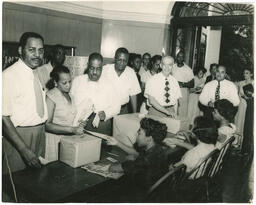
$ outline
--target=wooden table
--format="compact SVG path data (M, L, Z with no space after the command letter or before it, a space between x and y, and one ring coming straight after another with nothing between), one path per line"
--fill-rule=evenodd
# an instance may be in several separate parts
M112 185L117 181L97 175L80 168L73 168L59 161L53 162L39 169L27 169L13 173L13 179L15 184L18 200L18 202L32 202L43 203L58 202L97 202L98 198L107 193L114 194L111 190ZM110 152L119 155L119 158L109 154L103 147L101 157L102 160L106 160L106 157L111 157L123 162L125 158L126 154L120 149L114 146ZM7 174L2 176L2 190L14 200L14 197L9 175ZM168 149L170 161L178 161L185 151L180 148Z

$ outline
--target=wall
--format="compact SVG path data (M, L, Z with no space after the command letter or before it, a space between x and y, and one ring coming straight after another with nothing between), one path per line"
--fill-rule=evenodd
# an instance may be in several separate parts
M163 45L167 45L169 34L168 27L166 24L128 21L109 20L103 19L102 36L102 41L101 52L104 57L113 57L116 49L119 47L125 47L130 51L128 52L133 52L142 54L148 52L153 55L157 54L161 54L163 46L165 50L169 50Z
M2 35L3 41L7 41L18 42L20 37L23 32L28 31L32 31L40 33L45 39L45 44L62 44L68 46L76 46L76 55L87 56L92 52L100 52L101 43L102 23L102 19L95 18L77 15L56 11L28 6L21 5L9 3L3 3L3 33Z

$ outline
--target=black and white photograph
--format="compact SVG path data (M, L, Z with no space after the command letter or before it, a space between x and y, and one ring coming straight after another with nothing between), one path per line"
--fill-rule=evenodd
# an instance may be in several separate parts
M1 76L2 94L2 147L2 168L1 203L253 203L254 199L254 10L255 1L250 0L219 1L127 0L65 0L61 1L51 0L2 0L2 72Z

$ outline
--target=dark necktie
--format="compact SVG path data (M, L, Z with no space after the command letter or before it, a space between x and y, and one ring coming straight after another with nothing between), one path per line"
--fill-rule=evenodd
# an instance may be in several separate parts
M216 88L215 97L215 101L219 100L220 98L220 81L218 81L218 84Z
M169 103L170 102L169 98L170 96L170 94L168 93L170 89L169 86L169 82L167 78L165 80L165 95L164 95L166 99L165 100L166 103Z

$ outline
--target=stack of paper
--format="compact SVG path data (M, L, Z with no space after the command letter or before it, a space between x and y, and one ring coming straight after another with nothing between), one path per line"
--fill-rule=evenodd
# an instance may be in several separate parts
M81 167L82 168L88 171L89 172L94 173L100 175L104 177L106 177L114 179L119 179L122 175L123 177L123 173L117 173L111 172L110 173L109 168L111 164L102 164L96 163L98 164L92 163L88 163L90 164L87 164Z

